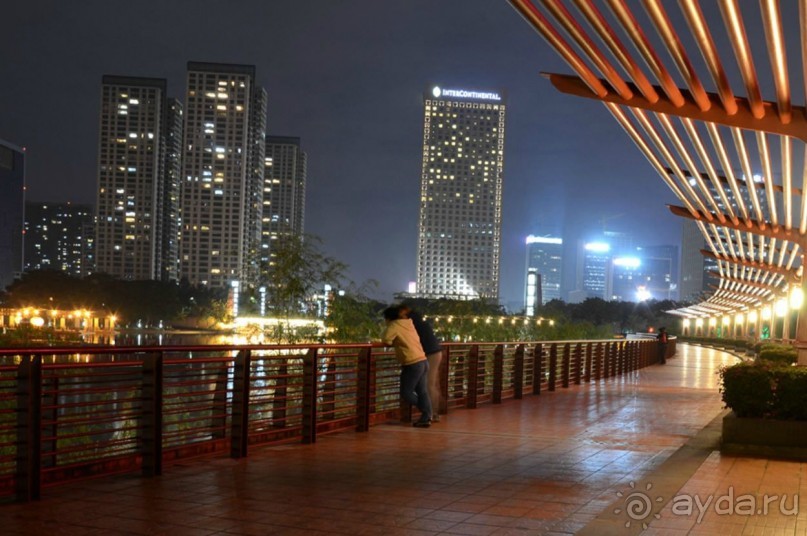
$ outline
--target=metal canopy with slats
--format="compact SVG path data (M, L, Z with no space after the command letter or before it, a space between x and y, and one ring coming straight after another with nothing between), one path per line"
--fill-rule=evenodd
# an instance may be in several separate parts
M586 0L508 0L570 66L576 75L546 74L553 85L562 92L601 101L642 152L656 172L680 200L681 206L668 207L675 215L695 220L709 248L703 252L715 259L720 283L703 303L669 312L687 318L713 318L762 311L797 287L803 292L802 254L807 238L807 157L807 119L804 107L792 103L790 78L807 81L807 0L780 3L776 0L716 0L702 3L697 0L668 1ZM799 50L787 50L783 20L798 33ZM800 322L796 339L807 342L807 322ZM788 62L799 66L789 72ZM763 87L771 94L765 101ZM764 40L755 37L764 31Z

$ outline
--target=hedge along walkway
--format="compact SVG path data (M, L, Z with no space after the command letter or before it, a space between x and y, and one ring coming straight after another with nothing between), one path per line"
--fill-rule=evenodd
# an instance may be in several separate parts
M40 502L0 506L1 534L168 534L172 536L219 534L324 534L433 535L576 534L597 523L626 535L641 529L639 521L626 528L625 505L631 482L653 482L662 491L674 475L683 481L669 496L690 482L694 471L710 461L711 448L694 448L692 441L722 412L716 367L737 360L724 352L680 344L677 356L662 366L651 366L630 375L470 410L453 410L442 422L424 430L393 423L373 427L369 433L343 433L321 436L314 445L292 444L252 449L249 459L193 459L168 468L161 477L147 479L129 475L45 489ZM681 520L661 510L661 522ZM620 507L621 517L601 519Z

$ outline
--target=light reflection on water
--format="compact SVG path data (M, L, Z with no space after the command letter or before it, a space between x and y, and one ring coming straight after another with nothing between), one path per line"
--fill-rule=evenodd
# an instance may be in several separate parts
M182 346L205 345L235 345L258 344L271 344L275 342L261 334L257 336L248 336L227 332L219 332L215 333L205 332L139 331L135 332L126 332L114 334L95 334L84 336L84 342L89 344L102 345L129 346Z

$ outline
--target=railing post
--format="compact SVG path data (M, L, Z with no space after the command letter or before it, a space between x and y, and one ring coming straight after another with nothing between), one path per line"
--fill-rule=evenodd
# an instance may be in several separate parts
M524 344L520 344L515 348L514 359L514 399L523 399L524 370L524 357L525 349Z
M567 343L563 346L562 367L562 388L569 388L570 372L571 345Z
M613 353L614 343L610 342L606 342L605 345L604 352L603 375L603 379L607 379L611 377L613 373Z
M357 404L357 421L356 432L366 432L369 430L372 399L371 394L371 385L372 369L371 365L372 355L370 347L365 347L360 349L358 353Z
M454 393L456 398L462 398L464 393L465 385L465 375L467 375L467 360L465 355L461 352L456 352L456 363L454 368L453 377ZM447 390L446 397L451 396ZM466 396L466 403L467 401L467 394ZM450 352L449 354L449 360L450 358ZM449 368L449 374L451 373Z
M604 343L600 342L596 345L594 353L594 359L593 368L594 380L598 381L602 379L602 370L604 350Z
M585 353L585 382L591 382L592 368L593 346L593 343L587 343Z
M575 385L580 385L582 380L581 381L582 373L582 343L575 344L573 355L573 380Z
M242 350L237 355L234 362L231 433L231 448L230 457L235 458L246 457L248 453L249 431L249 410L250 390L251 350Z
M145 354L143 362L141 390L143 403L141 445L142 465L141 469L143 476L158 476L162 474L162 451L163 367L163 354L161 352L154 354Z
M543 346L541 343L537 343L533 349L532 357L533 361L533 395L540 395L541 391L541 386L543 379Z
M557 361L557 343L551 343L550 347L549 358L549 370L548 387L548 391L555 391L556 383Z
M503 380L503 367L504 345L497 345L494 351L493 357L494 359L494 366L492 394L492 404L500 404L502 400Z
M311 348L303 358L303 389L302 412L302 443L309 444L316 442L317 430L317 365L318 357L316 348Z
M612 342L612 357L611 366L612 370L611 375L612 378L618 376L618 368L620 352L620 344L617 342Z
M623 372L625 357L625 352L627 343L623 343L617 342L616 344L617 348L617 352L616 356L615 365L616 369L615 374L617 376L621 376Z
M479 346L475 344L471 346L468 355L468 391L466 399L466 408L471 409L477 408L478 396L479 350Z
M17 441L15 487L16 501L25 502L39 499L41 492L41 396L42 364L40 355L23 355L17 370Z

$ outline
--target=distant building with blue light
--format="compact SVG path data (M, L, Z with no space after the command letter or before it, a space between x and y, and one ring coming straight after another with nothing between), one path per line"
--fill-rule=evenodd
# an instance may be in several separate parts
M527 253L524 309L527 316L533 316L537 307L555 299L561 299L562 266L563 258L563 242L562 238L547 236L535 236L531 235L526 238Z

